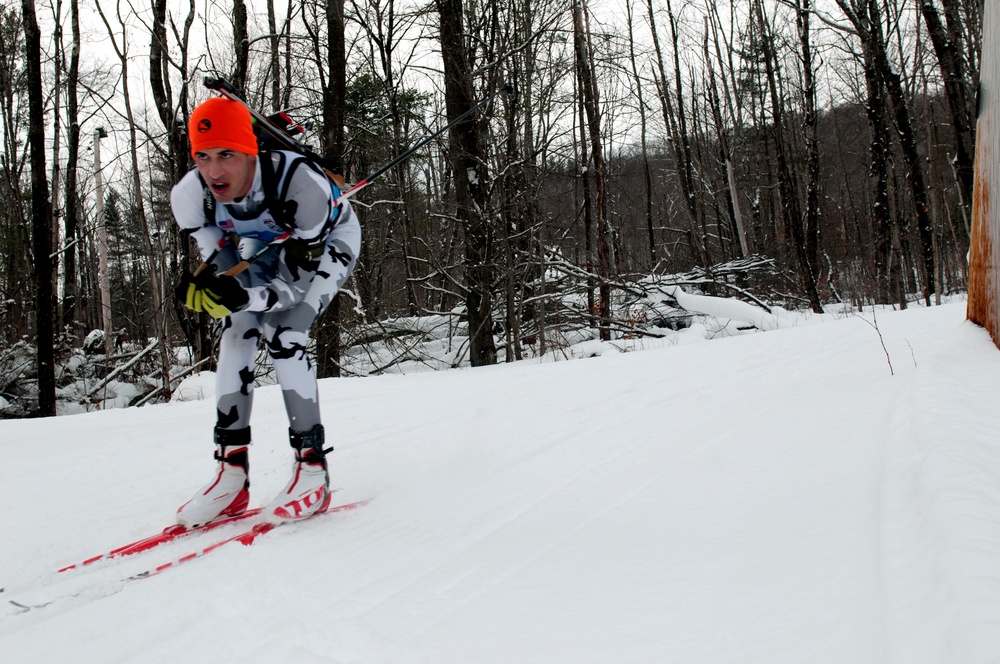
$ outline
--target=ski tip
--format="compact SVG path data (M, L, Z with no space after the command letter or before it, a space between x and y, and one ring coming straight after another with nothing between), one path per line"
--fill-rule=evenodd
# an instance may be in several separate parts
M9 604L13 606L16 614L21 614L25 613L29 611L33 608L40 608L29 605L24 604L10 599Z
M340 512L352 510L359 508L368 504L372 499L365 499L363 500L338 506L330 508L326 511L330 513L335 512Z

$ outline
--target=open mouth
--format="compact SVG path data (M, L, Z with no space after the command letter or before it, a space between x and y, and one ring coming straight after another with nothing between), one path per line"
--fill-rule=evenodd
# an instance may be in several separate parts
M217 194L222 194L229 189L229 184L224 182L212 182L210 186L213 192Z

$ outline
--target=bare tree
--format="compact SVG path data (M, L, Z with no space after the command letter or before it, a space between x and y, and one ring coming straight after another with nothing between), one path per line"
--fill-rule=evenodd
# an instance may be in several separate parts
M727 202L742 256L746 257L750 255L751 245L750 235L743 220L740 204L740 197L729 134L731 130L731 123L724 118L735 118L728 92L729 87L721 54L720 33L717 10L713 3L712 11L706 21L703 49L707 81L706 86L709 105L715 130L720 158L725 168ZM709 49L710 33L720 70L717 76L712 55ZM719 92L720 82L724 93Z
M234 70L230 81L236 89L245 99L249 61L249 48L248 15L246 4L243 0L233 0L233 46L236 57Z
M944 0L945 10L949 18L947 30L943 24L934 3L930 0L922 0L920 7L939 65L951 114L951 124L955 134L955 145L954 166L964 213L968 216L973 194L973 149L975 137L971 108L970 89L966 66L962 51L962 36L958 29L957 7L960 3L956 0Z
M25 222L30 214L22 181L27 166L28 152L21 137L28 124L27 75L24 59L25 47L25 31L19 9L12 3L0 8L0 118L2 122L3 145L0 154L0 196L7 204L0 207L0 236L7 241L0 244L0 291L2 295L0 337L7 344L13 344L30 333L29 324L33 317L35 295L31 286L34 267L31 260L31 252L24 250L32 244L31 229Z
M405 113L409 110L404 103L404 86L403 73L415 54L413 50L402 54L403 64L396 63L400 57L401 43L418 14L400 12L395 0L374 0L363 4L353 0L354 15L367 37L370 67L381 87L388 104L389 118L392 124L392 154L397 155L405 151ZM408 169L406 164L400 162L393 171L397 212L394 216L398 221L402 247L402 259L405 283L405 294L409 315L416 315L422 303L418 290L419 280L413 230L413 211L409 194Z
M154 0L149 57L150 65L150 87L157 115L166 133L166 155L170 178L176 182L187 172L188 162L184 124L189 101L188 84L188 57L190 32L195 16L195 0L188 0L188 13L181 31L175 33L179 55L176 59L170 55L170 42L168 38L167 0ZM180 80L180 89L175 97L172 80Z
M906 177L911 193L915 221L921 244L921 262L924 274L923 294L928 307L934 290L933 281L934 269L933 234L928 193L910 110L905 95L900 73L890 62L882 27L883 8L878 0L836 0L837 4L853 26L865 47L870 50L872 68L887 92L888 104L899 138L899 143L906 165Z
M37 348L38 396L37 414L44 417L56 415L53 319L54 310L53 287L54 268L50 257L52 250L52 219L45 159L44 106L40 36L33 0L22 0L22 17L25 35L30 122L28 138L31 150L31 184L32 248L34 267L34 285L36 293L35 320Z
M629 53L629 62L636 92L640 118L640 141L644 194L644 208L649 247L650 266L655 269L657 262L657 252L653 211L653 203L652 178L649 154L648 125L646 110L646 105L643 93L643 82L637 62L634 31L633 0L626 0Z
M280 49L280 36L277 29L276 17L274 0L267 0L268 40L270 44L269 63L268 73L271 84L271 113L278 113L281 109L281 72Z
M327 72L324 77L321 70L323 110L323 125L322 146L323 152L341 163L345 147L345 125L347 84L344 0L326 0L326 27L328 38L326 53ZM324 316L316 331L317 345L317 372L320 377L341 376L340 359L341 333L340 312L342 295L338 292Z
M497 353L493 336L492 297L494 230L487 205L485 148L479 120L473 115L451 127L450 133L450 157L457 209L457 216L465 231L466 305L469 329L470 359L473 366L491 365L497 362ZM435 0L439 15L441 50L444 62L446 108L449 120L456 119L473 106L474 97L472 71L469 53L465 40L463 0Z
M586 0L574 0L573 7L574 39L576 58L576 70L582 105L586 115L587 136L589 140L589 163L583 187L588 187L587 181L592 182L596 193L594 208L596 215L596 229L597 267L600 278L598 285L597 315L600 338L605 341L610 340L611 258L609 252L604 151L602 137L598 92L589 32L585 24Z
M152 18L149 55L150 69L150 87L157 115L166 135L162 152L167 171L168 185L180 180L186 172L189 164L186 135L186 121L190 96L188 82L190 74L189 65L190 33L196 14L194 0L188 0L187 14L179 29L172 17L168 19L167 0L155 0L152 4ZM201 360L211 357L213 346L209 323L206 315L194 313L184 308L179 301L173 300L173 311L181 327L195 350L196 357ZM168 263L167 274L178 277L181 272L192 268L196 259L191 250L191 243L181 236L177 224L167 224L172 249L166 258ZM171 55L171 32L176 43L176 55ZM176 93L174 81L180 81ZM168 24L172 29L168 34Z
M809 264L809 270L817 282L820 273L818 261L820 218L820 160L816 103L817 92L814 71L811 37L811 0L795 0L796 22L799 35L800 51L803 81L803 127L806 146L806 188L804 224L804 238L805 256Z
M118 39L99 2L95 5L107 31L112 45L121 65L121 75L122 95L125 108L125 119L128 125L131 168L131 181L137 217L149 275L153 302L154 322L160 352L163 398L170 398L170 358L167 348L167 340L168 332L166 310L164 304L165 291L161 272L162 256L154 249L151 232L144 203L143 188L139 166L137 124L132 108L129 86L128 68L129 58L128 47L129 41L126 23L120 13L117 17L121 33L121 43Z
M777 58L774 48L774 39L767 27L769 22L766 16L761 0L754 0L755 15L761 32L767 82L771 100L771 109L773 120L773 138L777 156L778 186L780 194L782 218L793 240L793 250L798 262L800 279L813 311L818 313L822 313L822 304L819 298L814 267L815 261L810 259L806 229L804 228L797 191L796 181L789 163L790 149L784 135L784 102L778 88Z
M701 228L701 219L696 198L690 138L687 127L687 117L685 112L679 50L679 32L671 1L667 1L668 22L670 26L674 69L673 84L667 74L663 50L659 38L654 0L647 0L647 14L655 52L658 75L655 79L665 126L673 152L675 170L689 224L687 235L692 257L706 267L711 263L703 233L699 239L695 237L696 229Z
M78 0L70 0L71 43L69 64L66 81L67 95L68 150L65 183L65 205L64 218L67 247L64 253L63 302L63 325L79 320L79 285L77 275L78 256L82 256L82 246L79 242L81 212L78 189L78 168L80 135L78 90L81 41Z

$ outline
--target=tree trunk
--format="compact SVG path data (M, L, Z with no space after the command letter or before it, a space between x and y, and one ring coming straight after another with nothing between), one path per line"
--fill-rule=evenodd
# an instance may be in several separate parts
M107 217L105 213L105 196L103 182L100 141L108 136L103 127L98 127L94 134L93 152L94 160L95 198L96 199L95 212L97 236L98 266L98 287L101 306L100 313L100 319L105 338L105 347L106 353L110 354L110 348L112 329L112 313L108 250Z
M810 27L811 0L796 0L796 18L800 42L803 74L804 128L807 156L806 208L804 220L805 252L811 273L818 282L819 276L818 255L820 215L820 162L816 105L816 87L813 69Z
M52 252L51 240L52 224L49 190L45 167L44 102L42 88L42 76L40 34L33 0L22 0L22 17L25 33L27 76L30 115L28 140L30 146L32 221L32 245L36 299L35 317L37 344L38 400L37 414L44 417L56 415L53 330L53 267L50 256Z
M400 91L402 83L398 81L395 69L395 48L400 36L396 32L398 25L395 0L388 0L378 13L374 25L368 28L377 53L382 82L389 107L389 113L392 124L392 152L394 156L405 152L403 109L400 104ZM420 299L417 290L418 277L415 262L415 253L411 218L412 212L408 194L407 167L402 161L393 170L395 178L395 191L399 207L398 218L402 244L402 255L406 297L409 316L418 316ZM378 33L372 34L372 29Z
M242 0L233 0L233 46L236 56L235 69L233 73L231 82L243 99L247 99L246 89L248 68L249 52L248 17L246 3Z
M324 155L341 162L345 148L346 85L346 66L344 0L327 0L326 15L328 42L326 53L327 75L326 84L323 88L323 119L322 150ZM317 374L320 378L341 376L341 326L340 322L341 304L341 295L338 291L328 309L317 323L314 335L317 341Z
M643 84L637 63L635 49L635 41L633 29L633 7L632 0L626 1L629 55L632 78L636 90L640 119L640 146L642 155L643 197L646 230L649 247L650 271L657 267L657 257L652 197L652 181L648 145L648 126L646 112L646 106L643 94Z
M905 97L900 74L889 62L878 21L880 14L878 0L868 0L872 30L871 36L876 46L875 64L886 87L890 101L890 107L899 137L901 149L906 165L906 175L913 199L914 215L920 240L924 287L923 291L925 302L930 307L934 284L933 231L928 193L923 171L923 161L920 157L908 105Z
M674 47L675 90L672 94L665 67L664 58L658 34L654 8L654 0L647 0L647 11L659 75L654 77L656 84L668 139L673 149L674 167L689 222L689 237L694 260L698 261L707 269L711 264L704 236L699 240L694 239L694 231L701 226L695 197L689 138L687 132L680 81L681 76L679 55L676 51L678 40L678 35L670 2L667 3ZM673 93L678 95L677 105L678 109L674 110Z
M582 216L584 232L584 263L588 272L587 305L588 324L595 328L599 328L598 299L595 294L597 279L593 276L597 271L599 260L596 255L596 244L594 240L594 231L593 194L591 190L590 161L587 138L587 124L584 107L583 80L577 76L577 120L579 127L579 154L577 161L579 172L578 182L580 187L581 201L579 216Z
M583 105L586 115L590 147L590 167L586 175L593 181L596 195L594 206L596 217L596 243L598 263L597 268L599 278L597 311L600 340L610 341L610 294L611 260L609 250L606 196L605 169L597 87L595 79L588 32L584 23L585 7L582 0L575 0L573 6L574 38L577 75L579 79Z
M734 231L740 247L740 255L747 258L750 254L750 245L743 220L739 200L739 194L729 141L727 134L729 130L723 118L722 105L719 95L716 79L716 75L709 50L708 29L706 20L706 31L703 49L708 80L706 85L708 93L708 100L716 132L716 138L720 155L720 161L724 164L726 172L726 201L734 226Z
M942 24L934 4L929 0L922 0L921 11L937 57L945 87L955 138L956 152L954 158L954 167L959 187L963 212L967 217L972 201L973 179L973 145L975 141L973 125L969 110L971 106L965 68L958 34L950 34ZM945 0L945 6L958 4L955 0Z
M531 306L537 337L539 355L544 356L547 349L546 330L546 315L545 216L540 213L539 193L542 187L539 174L534 111L535 96L535 79L537 71L537 50L529 47L524 54L524 79L522 85L518 86L519 93L516 101L512 101L511 115L518 111L524 115L522 150L525 162L523 180L527 183L524 208L524 229L529 235L528 251L531 256L538 255L536 279L537 291L533 293L522 291L525 296L534 295L538 304ZM524 0L522 12L523 27L521 35L525 38L532 33L532 18L535 12L534 0Z
M61 319L59 303L57 296L58 290L59 258L63 253L60 249L62 243L60 239L60 223L61 207L60 198L62 130L63 55L62 50L62 0L57 0L51 5L53 12L54 32L52 37L54 69L51 87L52 109L52 138L50 142L52 153L51 164L50 195L51 231L51 245L53 249L52 264L52 287L54 336L58 337L62 329L55 323Z
M67 121L69 125L65 185L65 236L68 246L64 253L63 310L63 325L68 325L81 320L79 314L79 285L77 275L77 255L82 256L82 244L78 242L78 222L80 214L79 198L77 187L80 134L78 93L79 75L80 35L78 0L70 0L70 15L72 43L66 82L67 94Z
M889 303L894 287L899 278L899 263L893 249L893 223L890 211L888 185L888 176L891 147L890 128L886 113L883 89L873 63L872 48L863 43L864 68L867 96L866 112L871 137L870 150L871 159L870 174L873 192L874 271L876 282L875 300L879 303Z
M178 35L180 56L179 61L173 61L168 57L167 0L154 0L153 5L149 59L150 63L150 89L158 117L166 133L166 157L171 182L178 182L187 171L189 160L183 119L176 114L177 108L187 110L187 66L189 33L195 17L194 0L188 0L188 10L183 32ZM195 313L183 307L179 301L173 300L173 311L190 344L194 347L197 362L211 357L214 349L208 315ZM182 272L193 270L196 259L191 249L191 243L181 235L175 224L170 224L170 237L175 250L170 252L167 274L177 279ZM182 82L179 99L175 99L170 82L171 68L176 66Z
M458 217L465 229L465 265L467 285L466 301L470 340L470 358L472 366L495 365L497 356L493 333L492 296L494 228L489 217L485 187L486 168L484 142L478 120L471 116L450 129L450 159L453 172ZM463 0L435 0L440 19L440 37L444 64L446 109L449 120L454 120L474 105L472 70L469 53L465 43Z
M765 53L764 58L767 81L771 99L773 122L773 133L775 144L782 218L792 238L794 255L797 259L802 285L813 311L822 314L822 307L816 284L816 277L808 253L807 240L793 176L789 163L789 147L784 137L783 112L783 102L779 94L775 72L776 56L761 1L757 0L755 7Z
M267 15L269 40L271 51L269 55L269 74L271 85L271 113L278 113L281 109L281 78L280 55L280 38L277 32L276 17L274 0L267 0Z
M933 250L933 231L929 208L929 199L909 109L907 105L900 75L894 66L890 63L882 31L882 11L879 0L854 0L854 4L846 0L836 0L838 5L853 25L866 53L870 53L871 65L888 95L889 107L900 141L900 146L907 168L906 176L913 201L913 210L921 245L921 262L924 273L923 295L928 307L931 302L930 297L933 292L934 259Z
M135 207L151 286L155 334L157 336L161 362L162 396L167 401L170 396L170 371L171 361L167 345L167 337L168 331L166 310L164 304L165 291L162 272L163 254L154 248L144 202L138 154L139 145L135 118L132 108L129 90L128 53L129 36L121 15L119 17L122 33L122 45L118 44L115 33L98 3L98 12L107 29L110 40L121 65L122 97L124 102L125 116L128 126L130 152L131 182L134 192Z

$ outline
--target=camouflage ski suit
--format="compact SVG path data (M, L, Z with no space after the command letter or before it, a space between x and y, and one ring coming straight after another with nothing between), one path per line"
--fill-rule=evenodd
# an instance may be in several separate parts
M282 392L291 430L308 431L321 422L315 373L307 354L310 329L352 272L360 249L361 230L356 216L346 199L334 209L333 202L340 192L321 172L296 152L262 152L257 159L271 159L281 201L268 210L259 162L249 193L237 203L215 203L215 219L207 219L204 196L208 196L196 169L189 172L172 188L171 203L176 222L194 237L203 260L210 260L219 273L262 249L290 229L290 238L269 250L238 277L251 298L248 306L223 320L216 382L217 428L233 430L249 426L253 397L255 360L261 340L270 355Z

